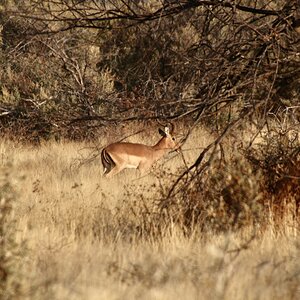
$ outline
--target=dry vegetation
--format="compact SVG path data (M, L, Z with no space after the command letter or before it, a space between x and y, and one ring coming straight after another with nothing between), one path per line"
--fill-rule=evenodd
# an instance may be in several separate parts
M105 0L76 1L72 0L2 0L0 8L0 299L8 299L230 299L300 299L300 246L299 242L300 216L300 105L300 4L298 0L229 0L225 1L153 0L149 1ZM102 147L112 142L123 140L153 144L158 140L157 123L174 122L182 147L182 154L171 153L158 163L151 173L143 177L133 170L126 170L110 180L103 178L99 155Z
M10 200L12 210L7 214L6 231L9 227L13 237L5 243L4 252L13 250L7 270L10 278L2 295L3 299L220 299L298 299L300 294L299 276L300 266L299 224L293 213L294 207L287 207L283 217L279 222L271 208L258 212L264 215L260 224L244 223L238 228L226 229L221 218L217 222L223 229L215 226L216 220L203 216L190 225L190 232L185 231L184 218L181 223L169 213L160 218L157 202L168 191L167 187L177 170L184 167L182 158L171 155L164 160L163 166L156 166L152 173L142 179L134 170L127 170L110 180L101 177L100 158L81 164L96 150L95 145L102 145L102 140L94 144L67 142L49 142L37 147L20 145L6 141L1 141L0 148L2 175L1 192L7 184L11 187L2 194L1 206ZM205 147L213 137L203 129L198 128L191 134L184 147L184 156L188 165L194 161L199 151L198 147ZM242 170L237 168L229 174L239 177L244 186L235 186L234 192L241 203L247 204L239 194L244 188L250 193L249 202L253 192L248 187L259 183L250 175L246 187ZM223 215L217 205L205 208L218 218ZM206 188L205 198L207 202L218 199L217 195L209 194ZM154 132L152 140L147 139L141 134L134 139L150 143L155 140ZM207 185L216 192L218 183L207 181ZM194 194L194 203L201 202L203 194ZM229 179L218 178L225 185ZM223 173L218 169L213 169L212 173ZM249 215L255 211L249 206ZM203 227L203 221L208 223Z

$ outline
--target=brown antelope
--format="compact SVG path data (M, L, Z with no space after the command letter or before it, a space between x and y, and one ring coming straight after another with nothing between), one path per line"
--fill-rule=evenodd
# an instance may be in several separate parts
M164 130L159 129L159 133L163 136L154 146L148 146L143 144L131 143L126 143L122 142L116 143L111 144L102 150L101 157L102 162L104 169L104 175L107 175L107 177L111 177L122 171L123 169L130 168L139 169L140 173L143 174L158 160L164 156L164 155L172 150L176 150L176 146L175 139L172 135L174 128L173 124L171 132L167 126Z

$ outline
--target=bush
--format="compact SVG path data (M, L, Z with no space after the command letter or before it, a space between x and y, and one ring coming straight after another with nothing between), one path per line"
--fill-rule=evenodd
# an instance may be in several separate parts
M299 183L300 177L300 150L299 127L298 121L283 118L283 119L271 123L268 130L263 135L263 139L256 145L245 150L245 156L254 168L261 170L264 178L266 200L267 198L266 205L274 206L274 209L282 215L285 211L288 205L291 204L295 209L294 213L297 214L300 206L300 187Z
M264 210L261 201L261 187L260 182L261 176L259 172L255 172L249 163L241 157L235 157L226 163L221 162L217 160L213 161L210 166L203 175L189 178L184 182L180 182L176 194L167 199L162 199L160 203L161 211L164 215L174 222L179 223L186 232L191 232L196 229L206 232L221 232L231 230L236 230L249 225L256 224L257 221L262 221L264 214Z

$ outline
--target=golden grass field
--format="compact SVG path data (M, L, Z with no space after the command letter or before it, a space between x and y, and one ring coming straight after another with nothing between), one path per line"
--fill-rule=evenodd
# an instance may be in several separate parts
M158 193L162 193L167 189L163 179L159 179L158 173L140 178L137 170L125 170L112 179L102 178L102 168L99 156L90 161L86 160L96 148L92 148L97 145L99 149L111 140L106 138L93 144L66 142L57 143L48 142L39 146L25 146L6 141L0 141L0 165L9 172L9 181L17 192L13 215L16 220L17 234L17 241L25 250L17 263L21 294L18 299L65 299L69 300L92 299L300 299L300 253L299 226L287 215L280 226L275 226L270 213L270 221L266 229L261 233L254 234L254 229L250 226L234 232L218 234L203 235L197 230L187 237L176 225L170 224L170 229L161 236L151 235L140 237L136 229L146 216L139 212L140 205L152 207ZM184 146L184 154L188 165L192 162L200 151L212 138L207 133L197 129L189 138ZM156 165L156 169L164 168L174 172L184 164L180 158L171 154ZM151 145L158 139L159 135L153 131L151 139L140 136L131 137L131 141L141 141Z

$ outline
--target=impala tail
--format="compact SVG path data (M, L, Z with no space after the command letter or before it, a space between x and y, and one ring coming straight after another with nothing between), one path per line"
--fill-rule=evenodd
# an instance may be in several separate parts
M104 174L108 174L115 166L116 165L115 163L109 154L106 150L107 149L103 149L101 153L101 159L104 169Z

